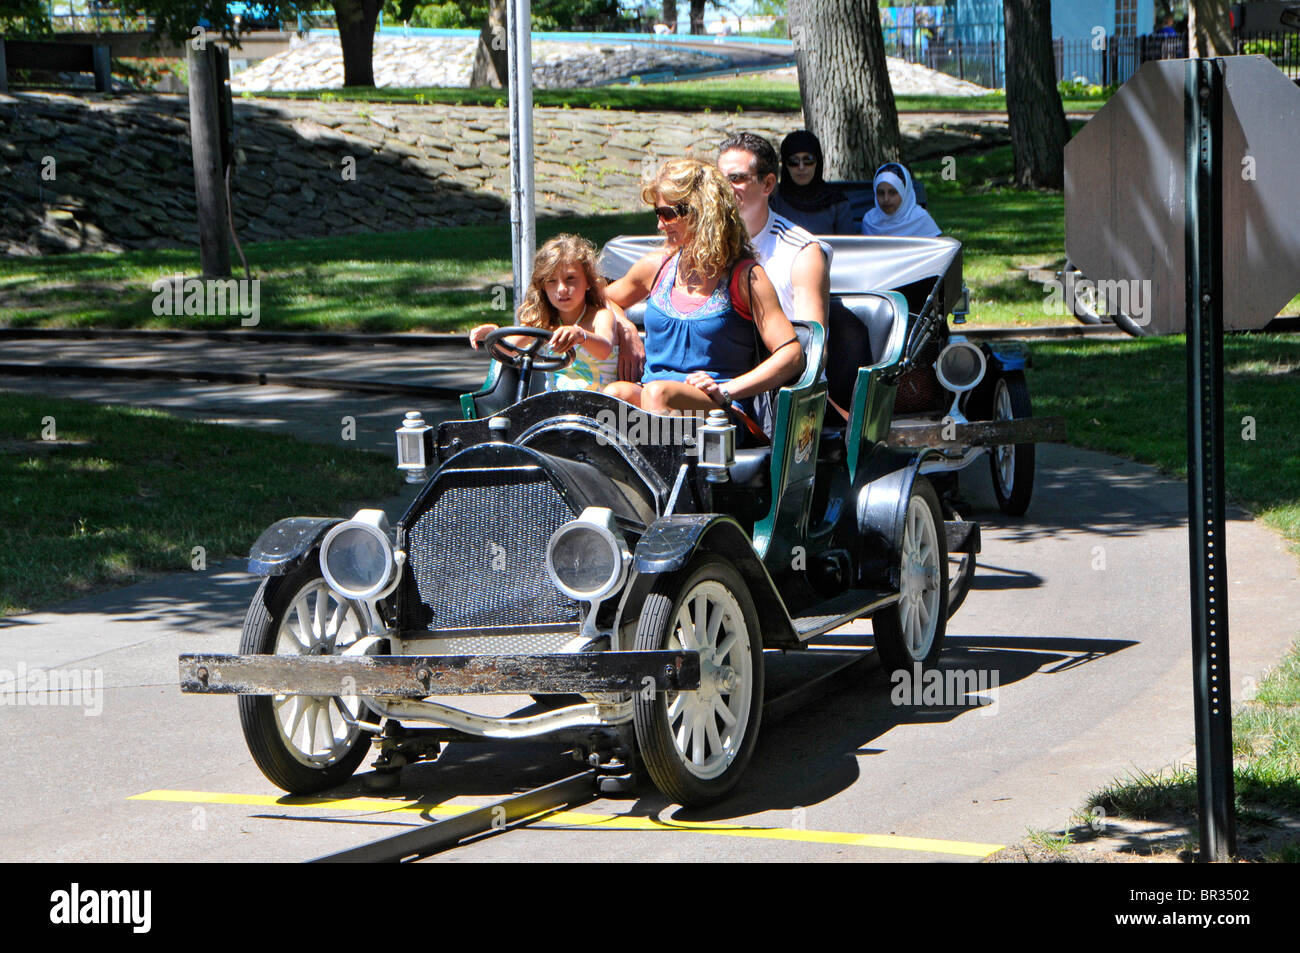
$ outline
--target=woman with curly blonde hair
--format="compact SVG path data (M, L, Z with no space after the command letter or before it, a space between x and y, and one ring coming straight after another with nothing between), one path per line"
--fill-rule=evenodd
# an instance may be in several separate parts
M730 185L714 165L684 158L665 161L642 189L642 199L654 208L665 242L662 249L644 256L606 290L608 301L625 308L645 299L646 363L641 383L616 382L604 391L653 413L703 412L715 407L744 410L746 399L781 385L799 371L803 362L802 348L766 274L758 264ZM759 338L771 355L753 367Z
M547 390L599 389L617 378L617 347L613 345L614 319L605 302L604 282L596 270L596 250L590 241L572 234L561 234L547 241L537 252L529 287L515 317L520 325L555 331L546 347L557 353L576 350L575 359L568 367L548 373ZM474 328L468 336L474 349L498 325L486 324ZM518 346L528 343L526 339L511 335L506 342Z

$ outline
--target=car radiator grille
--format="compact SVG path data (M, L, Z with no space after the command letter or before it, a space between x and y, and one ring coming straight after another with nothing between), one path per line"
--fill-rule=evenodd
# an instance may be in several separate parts
M576 632L581 620L580 606L557 590L545 567L545 550L551 534L574 515L547 478L505 484L446 486L428 509L407 528L408 569L403 585L401 626L406 631L571 625Z

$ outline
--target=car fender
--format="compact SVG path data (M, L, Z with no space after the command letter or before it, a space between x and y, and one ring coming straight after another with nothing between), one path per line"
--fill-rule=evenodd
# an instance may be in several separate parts
M987 354L996 369L1002 372L1006 372L1025 369L1032 364L1029 349L1022 341L991 341L984 344Z
M250 549L248 571L252 574L266 577L286 574L298 566L318 545L322 537L334 526L345 521L339 517L300 517L281 519L269 527L262 533Z
M742 527L731 517L714 514L682 514L659 519L649 526L637 545L633 557L634 575L625 588L620 604L616 630L624 634L623 639L630 640L643 603L657 579L664 574L684 569L698 552L712 553L728 559L746 581L763 626L762 638L765 645L799 644L787 609L766 569Z
M860 547L858 565L860 584L869 585L887 584L891 588L898 588L897 572L900 562L905 516L915 481L925 460L937 454L925 452L908 456L886 451L873 458L866 479L856 494L856 512Z

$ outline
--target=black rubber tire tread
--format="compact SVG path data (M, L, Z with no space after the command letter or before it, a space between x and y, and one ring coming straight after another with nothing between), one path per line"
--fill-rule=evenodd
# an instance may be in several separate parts
M1080 300L1077 294L1072 294L1065 303L1073 316L1083 324L1092 325L1103 325L1111 322L1118 328L1131 336L1139 338L1150 336L1152 333L1149 327L1136 324L1129 315L1123 312L1117 312L1103 318L1096 310ZM1081 278L1085 277L1067 259L1058 278L1064 289L1066 273L1073 271Z
M989 455L990 471L995 495L1000 509L1009 516L1021 516L1026 512L1032 496L1035 470L1035 444L1015 444L1012 492L1008 495L1004 494L999 475L996 456L996 447ZM1001 376L1008 390L1013 420L1032 417L1032 407L1027 383L1023 371L1007 371ZM996 416L997 411L996 388L992 405L992 415Z
M1095 310L1080 300L1077 294L1072 294L1065 303L1074 317L1082 324L1095 326L1107 323L1097 314ZM1064 291L1067 274L1072 271L1082 278L1082 274L1067 258L1057 278Z
M652 699L644 699L639 691L634 697L634 724L639 756L655 786L668 798L686 807L701 807L723 800L737 784L755 748L763 708L764 678L761 633L756 609L745 581L731 564L719 556L698 556L686 569L659 577L642 606L635 642L637 651L661 650L666 647L683 596L697 583L709 579L724 583L736 598L745 617L753 660L754 681L748 721L740 752L720 778L708 780L697 778L682 766L672 735L667 713L668 692L656 692Z
M913 483L912 498L920 496L928 506L935 525L937 544L939 548L940 588L941 599L936 616L935 630L930 649L923 659L914 659L906 649L899 606L896 602L871 616L875 645L887 675L902 670L911 675L913 665L920 661L923 670L934 667L941 652L949 613L947 606L949 587L946 536L943 527L942 508L934 488L926 477L918 475Z
M258 767L269 781L289 793L298 795L314 793L338 786L350 778L367 755L373 733L362 731L350 751L336 763L322 768L310 768L298 761L287 751L276 727L276 719L271 695L239 695L238 705L242 729L249 751ZM241 635L240 654L272 654L280 621L298 592L311 581L322 577L318 559L314 554L287 575L266 578L251 601Z

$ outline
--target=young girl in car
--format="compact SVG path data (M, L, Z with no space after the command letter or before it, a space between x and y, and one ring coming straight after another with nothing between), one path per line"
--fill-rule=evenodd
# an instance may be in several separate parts
M517 311L518 325L554 331L546 346L555 353L575 351L574 361L566 368L547 373L546 390L598 390L617 379L617 348L614 344L614 318L605 303L604 283L597 273L595 248L589 241L573 234L561 234L544 243L536 254L532 275L524 301ZM498 325L485 324L474 328L468 336L475 349ZM529 342L525 337L506 338L507 343L518 346Z

